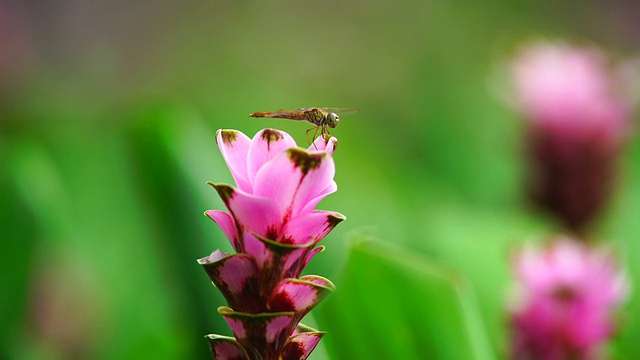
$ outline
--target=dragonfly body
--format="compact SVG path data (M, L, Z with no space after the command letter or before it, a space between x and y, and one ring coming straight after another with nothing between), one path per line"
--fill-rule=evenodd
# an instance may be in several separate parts
M284 118L282 119L301 120L307 121L317 126L323 126L336 127L339 121L339 117L335 113L331 113L320 108L315 107L311 108L303 108L296 110L284 110L270 111L256 112L249 115L249 117ZM333 121L334 118L338 121Z
M249 117L254 117L279 118L302 121L306 121L316 126L306 132L321 129L321 135L324 136L330 135L329 128L334 128L338 125L340 120L337 113L349 113L356 112L360 109L354 108L345 109L333 108L324 108L313 107L309 108L303 108L296 110L282 110L257 112L250 114Z

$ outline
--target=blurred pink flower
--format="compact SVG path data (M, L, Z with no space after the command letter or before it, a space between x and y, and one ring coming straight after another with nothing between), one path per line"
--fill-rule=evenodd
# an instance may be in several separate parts
M227 301L228 307L220 307L219 311L233 331L236 339L212 335L207 336L213 357L217 359L291 358L304 359L311 353L323 334L298 323L335 286L323 277L311 275L300 277L302 270L313 256L324 249L317 244L345 217L337 212L315 210L316 205L326 196L336 191L337 186L334 180L335 168L332 155L337 145L337 139L321 137L307 150L299 148L288 133L265 128L250 139L242 133L234 130L220 130L217 134L218 145L236 183L237 187L225 184L209 183L214 187L229 211L209 210L205 214L219 225L237 254L227 254L217 250L209 256L198 260Z
M559 238L546 248L541 250L527 246L519 253L514 263L514 271L518 281L520 301L514 307L511 318L512 336L512 359L534 359L551 360L574 359L600 359L599 349L612 335L616 327L613 319L614 311L628 297L628 284L625 275L618 269L613 257L606 250L582 244L570 238Z
M516 106L523 115L536 126L562 131L575 136L593 136L605 138L615 142L625 135L628 128L629 110L618 92L614 70L603 53L596 49L575 47L562 43L541 43L530 44L517 55L513 63L513 74Z
M596 218L609 198L614 184L617 161L626 136L630 128L630 105L623 100L621 83L616 80L617 72L602 52L594 48L580 48L561 43L541 43L526 46L513 60L511 71L513 82L512 102L528 124L528 154L530 158L529 195L534 204L556 216L569 229L580 234Z

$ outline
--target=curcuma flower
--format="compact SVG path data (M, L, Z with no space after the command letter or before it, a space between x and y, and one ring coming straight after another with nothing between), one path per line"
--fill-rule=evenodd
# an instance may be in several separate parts
M596 49L575 47L560 43L536 43L525 48L516 56L512 64L513 95L512 103L528 124L528 153L530 160L530 197L534 204L556 216L569 230L580 234L602 209L609 197L615 179L617 160L630 126L630 105L621 94L621 85L616 78L617 73L604 54Z
M300 324L300 320L335 287L328 279L313 275L301 276L301 272L312 257L324 249L318 243L345 217L339 213L315 209L316 205L326 196L338 190L334 179L335 167L332 157L338 139L319 137L309 150L298 148L291 136L278 130L264 129L250 139L242 133L234 130L218 130L217 142L237 186L211 183L225 204L228 211L210 210L204 213L220 226L236 253L231 255L217 250L207 257L198 260L214 284L224 296L228 306L217 309L231 327L235 338L216 335L207 335L213 359L305 359L317 345L323 333Z
M529 247L524 248L518 255L513 265L515 274L518 281L520 301L512 310L510 325L512 330L512 359L533 359L552 360L575 359L602 359L601 347L612 335L616 327L613 319L614 311L627 297L628 287L626 277L617 267L613 257L603 249L588 246L569 238L558 238L548 247L542 250Z

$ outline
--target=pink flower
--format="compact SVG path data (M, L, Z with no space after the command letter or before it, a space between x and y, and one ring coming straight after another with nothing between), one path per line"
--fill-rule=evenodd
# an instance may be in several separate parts
M594 48L581 48L562 43L547 43L541 42L527 46L514 59L512 71L514 85L516 105L519 111L536 126L552 128L557 131L567 132L575 136L598 136L615 142L623 137L628 129L628 107L619 95L613 69L607 61L606 55Z
M225 234L230 240L236 252L249 254L254 258L258 271L264 272L268 269L277 278L284 276L299 276L302 269L315 253L313 249L325 235L344 219L343 214L313 209L327 195L336 191L338 187L333 179L335 170L332 154L338 142L334 137L326 141L321 136L312 147L322 150L310 151L297 148L295 141L287 134L278 130L265 129L256 134L252 140L239 132L231 130L222 130L217 133L218 145L238 187L211 183L227 206L229 213L211 209L205 214L219 224ZM270 247L275 244L288 245L286 254L275 254Z
M617 160L630 126L630 107L620 94L622 86L616 80L616 72L608 62L605 54L593 48L574 47L560 43L535 43L523 49L514 59L512 68L513 90L513 104L528 123L528 154L530 158L529 191L530 198L535 205L557 217L569 230L581 234L601 211L609 198L615 181Z
M335 288L330 281L319 276L311 275L300 277L301 272L311 258L324 248L317 244L339 223L346 218L340 213L314 209L325 196L338 190L334 180L335 168L332 155L337 145L337 139L321 137L307 150L298 148L291 136L278 130L264 129L250 139L239 131L221 129L217 134L218 145L236 183L237 187L225 184L209 183L214 187L229 211L209 210L205 214L219 225L237 253L230 255L217 250L209 256L198 260L230 306L218 309L234 332L235 339L212 335L208 336L213 358L256 358L273 359L288 358L305 359L323 334L299 324L299 320Z
M611 337L615 329L615 324L612 318L614 311L627 297L628 287L625 275L619 271L613 258L607 251L581 244L570 238L559 238L547 248L541 250L530 247L524 248L516 258L514 269L519 287L520 302L513 309L511 320L513 335L512 350L514 359L541 359L546 360L579 359L597 359L600 346Z

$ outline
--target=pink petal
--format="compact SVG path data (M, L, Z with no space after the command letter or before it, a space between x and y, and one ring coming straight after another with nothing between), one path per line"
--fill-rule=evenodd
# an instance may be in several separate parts
M279 316L272 319L267 323L266 330L266 338L268 343L275 343L278 338L282 338L285 336L288 329L291 324L291 316Z
M225 235L229 240L233 246L236 251L238 250L237 246L238 236L236 225L232 216L225 212L217 210L209 210L204 213L208 217L218 224Z
M308 252L308 247L312 245L312 243L308 243L302 248L297 248L290 253L284 260L285 260L283 268L283 273L289 273L293 267L301 270L301 267L304 262L305 256Z
M515 260L514 265L516 269L517 275L526 286L533 288L537 290L545 286L548 281L549 275L549 266L540 266L543 262L542 254L530 244L526 244L523 248Z
M288 271L293 267L298 268L303 261L312 243L298 245L282 243L256 236L250 233L245 233L246 252L254 258L258 266L259 270L263 275L262 277L263 287L268 287L276 284L289 275Z
M219 270L219 282L215 284L218 288L224 286L231 292L237 295L244 290L248 280L258 278L258 273L255 264L252 259L248 257L240 256L242 254L236 254L236 256L229 258Z
M251 184L247 169L247 157L251 141L246 135L238 131L232 130L218 130L216 136L218 146L229 168L238 188L249 193L251 192Z
M284 343L289 333L289 329L292 328L293 312L264 313L252 314L232 311L233 309L226 307L221 307L217 310L225 319L231 328L237 340L246 349L250 349L260 345L260 348L254 349L263 353L267 349L273 349L278 344Z
M211 353L214 359L219 360L249 360L249 357L243 348L234 338L211 334L206 336L207 341L208 341Z
M285 346L282 359L285 360L306 360L308 357L315 348L324 334L319 332L303 332L291 337Z
M297 147L294 139L288 134L281 131L270 129L263 129L255 135L251 142L247 158L248 170L248 179L254 179L259 170L269 161L287 149Z
M216 189L232 215L239 224L245 228L261 236L268 238L273 237L280 229L282 218L280 213L272 200L264 197L254 196L225 184L217 184L209 183Z
M311 241L318 242L325 236L338 224L346 218L340 213L319 210L315 210L307 214L293 218L287 224L285 232L286 236L292 238L294 244L302 244Z
M290 212L292 216L296 216L306 203L316 197L332 183L335 170L333 160L328 154L321 152L309 152L301 149L293 148L287 150L286 153L273 159L260 170L254 181L254 194L270 198L275 201L282 214Z
M331 155L334 153L338 145L338 139L332 136L328 140L323 136L318 137L308 149L310 151L323 151Z
M204 265L204 264L216 262L230 255L224 252L219 249L217 249L208 256L206 257L201 258L197 260L199 264Z
M310 277L299 279L286 279L281 282L276 292L269 301L269 307L275 311L294 311L302 316L314 307L327 295L329 291L333 291L336 287L328 280L318 276L308 276Z
M302 177L302 172L296 168L287 154L287 152L283 152L260 169L255 178L253 183L255 195L271 199L275 202L281 214L286 214L290 207Z
M246 337L247 329L245 328L245 324L239 319L229 318L231 317L225 317L225 319L230 327L236 339L243 339Z
M568 343L572 348L581 351L589 351L607 339L615 329L613 312L623 299L613 297L617 273L614 260L599 249L578 242L568 238L557 238L544 249L537 249L527 245L521 253L513 267L517 271L524 297L518 307L514 308L513 321L521 338L531 344L540 343L557 344L558 339ZM546 357L543 353L537 357Z
M309 253L303 261L301 268L301 269L307 266L307 265L312 258L319 253L323 251L324 251L325 247L323 246L319 246L310 251ZM297 273L293 275L295 276L299 276L299 273Z
M246 298L259 297L257 285L260 275L253 258L246 254L235 254L216 260L209 262L206 260L214 259L220 256L214 257L215 252L211 257L198 260L215 286L220 290L230 307L244 311L252 311L257 309L247 307L252 303L246 301Z
M321 191L317 196L306 202L306 204L300 212L301 213L305 213L310 211L314 209L322 199L323 199L328 195L337 191L337 186L336 182L332 180L325 189Z
M243 313L237 313L233 311L233 309L224 306L219 308L218 307L218 311L223 317L230 327L236 339L241 342L247 337L247 334L250 327L246 326L243 318L236 315L241 314Z
M290 156L298 168L301 169L304 175L294 199L292 210L292 216L296 216L302 209L306 207L308 203L315 200L319 196L324 193L326 189L331 187L335 173L335 165L332 157L323 152L322 157L318 159L314 154L309 154L300 150L292 149L289 152Z
M274 254L268 250L264 242L257 238L251 233L245 231L243 236L244 242L243 247L245 252L254 258L255 261L258 268L262 271L268 264L272 264L274 260Z

